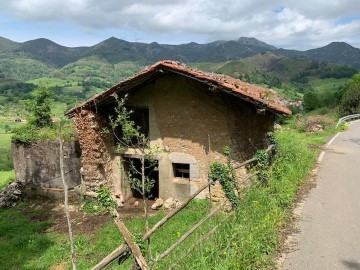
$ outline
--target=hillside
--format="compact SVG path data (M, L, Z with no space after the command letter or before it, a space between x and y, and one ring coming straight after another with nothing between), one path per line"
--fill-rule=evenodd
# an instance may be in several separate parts
M161 59L175 59L202 70L206 71L226 74L245 81L274 89L288 99L301 100L304 92L318 90L323 93L333 92L346 83L348 79L357 71L353 68L340 66L320 60L326 58L343 63L351 61L356 65L357 54L360 50L344 43L334 43L324 47L306 52L290 51L279 49L253 38L241 38L231 41L217 41L206 44L191 43L178 45L130 42L112 37L92 47L67 48L46 39L38 39L21 43L17 43L4 38L0 39L0 107L0 114L4 116L20 115L24 114L25 101L30 98L30 91L38 85L44 85L53 88L55 102L54 109L58 115L62 115L65 110L141 70L145 66ZM319 61L308 58L305 53L311 54L320 59Z
M279 49L254 38L242 37L236 40L224 41L220 40L204 44L200 44L193 42L186 44L175 45L161 44L155 42L151 43L130 42L112 37L92 46L71 48L62 46L47 39L41 38L21 43L14 42L5 38L0 38L0 54L10 54L17 57L25 57L33 59L52 67L60 68L66 65L86 57L94 56L104 59L112 64L127 61L135 62L142 65L146 65L164 59L171 59L187 63L204 62L221 62L242 59L266 52L271 52L281 57L311 59L322 61L332 62L341 65L348 65L360 69L360 49L353 47L348 44L341 42L334 42L324 47L306 51L302 51Z

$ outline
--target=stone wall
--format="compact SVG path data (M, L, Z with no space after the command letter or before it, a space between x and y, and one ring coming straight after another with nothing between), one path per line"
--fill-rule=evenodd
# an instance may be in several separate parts
M43 141L41 142L35 142L31 144L13 143L12 148L16 181L20 182L32 189L34 194L49 195L51 198L53 193L61 193L63 186L60 174L59 153L59 141ZM80 160L81 150L78 142L64 142L64 162L65 180L68 184L69 188L73 189L81 184L80 167Z

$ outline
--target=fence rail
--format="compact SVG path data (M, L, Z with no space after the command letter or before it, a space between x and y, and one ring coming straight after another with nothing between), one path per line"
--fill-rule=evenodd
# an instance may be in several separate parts
M360 119L360 114L355 114L351 115L345 116L339 119L336 125L336 128L343 122L351 120Z

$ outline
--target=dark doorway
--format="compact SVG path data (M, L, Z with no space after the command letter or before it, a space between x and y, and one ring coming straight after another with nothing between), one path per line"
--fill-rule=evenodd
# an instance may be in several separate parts
M159 180L158 161L156 160L150 163L149 161L145 161L145 176L149 179L150 179L154 180L154 184L150 191L146 194L145 195L148 199L152 199L159 198ZM132 177L141 182L141 160L138 158L124 158L124 166L125 172L130 172L132 175ZM141 194L138 190L131 188L132 193L133 197L138 198L142 198Z

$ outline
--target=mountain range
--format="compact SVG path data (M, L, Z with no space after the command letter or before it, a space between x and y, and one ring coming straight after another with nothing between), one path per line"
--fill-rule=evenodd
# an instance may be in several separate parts
M84 47L65 47L45 38L41 38L20 43L12 41L6 38L0 37L0 55L8 55L26 57L37 60L51 67L59 68L86 57L96 56L114 64L125 61L130 61L145 65L164 59L168 59L180 61L186 63L209 62L221 62L242 59L256 55L260 53L270 52L276 55L299 59L311 59L322 61L331 62L340 65L348 65L360 70L360 49L352 46L344 42L333 42L323 47L303 51L279 49L274 46L267 44L254 38L242 37L236 40L222 41L222 40L204 44L200 44L193 42L185 44L176 45L160 44L155 42L151 43L130 42L112 37L101 42L93 46Z

